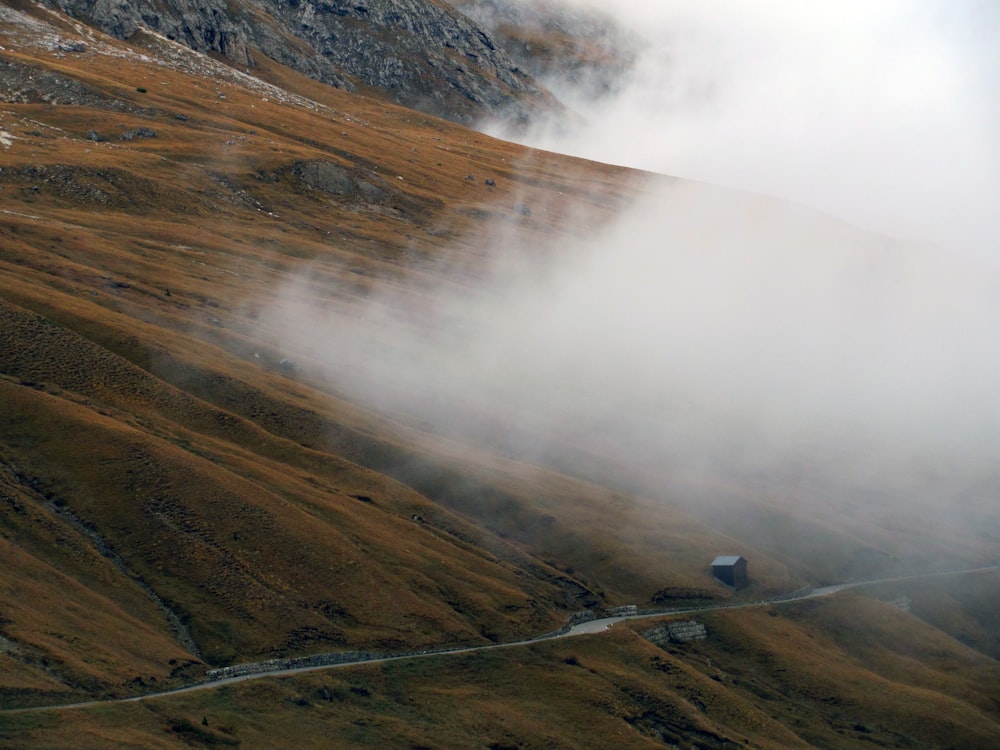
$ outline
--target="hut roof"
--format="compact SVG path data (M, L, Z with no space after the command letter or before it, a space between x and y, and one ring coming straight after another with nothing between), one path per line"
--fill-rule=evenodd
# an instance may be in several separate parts
M742 556L736 555L722 555L715 558L712 563L712 567L721 566L735 566L739 560L743 559Z

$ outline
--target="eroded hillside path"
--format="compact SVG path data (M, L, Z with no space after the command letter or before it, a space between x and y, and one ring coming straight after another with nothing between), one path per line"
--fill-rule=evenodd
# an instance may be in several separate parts
M788 594L766 600L649 611L633 615L622 615L593 619L549 633L522 640L488 645L453 647L390 655L374 655L328 664L315 664L276 669L268 668L272 661L236 665L238 669L260 670L234 676L207 680L185 686L157 692L122 698L97 700L65 704L7 709L0 709L0 713L19 713L90 708L112 704L136 702L200 691L210 690L245 681L266 678L281 677L317 671L411 659L437 658L489 650L520 647L546 641L601 633L622 621L649 619L715 611L779 605L833 595L846 590L866 586L1000 571L1000 565L846 582Z

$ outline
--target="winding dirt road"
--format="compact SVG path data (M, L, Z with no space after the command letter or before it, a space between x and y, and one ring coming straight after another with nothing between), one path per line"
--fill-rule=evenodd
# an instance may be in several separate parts
M623 615L590 620L556 632L513 642L475 646L449 648L397 655L387 655L329 664L313 665L276 669L205 681L178 688L124 698L98 700L66 704L10 709L0 709L0 713L17 713L88 708L116 703L138 702L163 697L213 689L249 680L286 676L310 672L409 659L434 658L496 649L520 647L545 641L601 633L618 623L627 620L648 619L694 613L777 605L833 595L842 591L864 586L934 578L1000 571L1000 566L987 566L978 568L919 574L869 580L848 582L812 589L799 595L779 597L760 601L652 611L634 615ZM255 665L240 665L247 668Z

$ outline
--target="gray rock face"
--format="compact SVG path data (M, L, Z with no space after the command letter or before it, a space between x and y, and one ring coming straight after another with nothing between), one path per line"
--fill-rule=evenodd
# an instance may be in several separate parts
M428 0L355 0L299 1L273 3L275 17L324 56L368 85L393 92L400 103L431 111L450 111L460 119L469 119L484 113L504 117L527 116L532 98L537 101L543 94L529 77L494 42L482 28L451 7Z
M246 36L238 19L231 17L229 7L225 0L203 0L160 3L147 0L128 2L121 0L50 0L49 4L72 16L89 21L106 33L124 39L131 37L142 25L200 51L221 53L238 65L252 64Z
M564 0L451 0L458 9L493 35L515 62L537 79L551 85L553 90L570 88L572 93L589 98L598 98L618 90L622 79L633 66L640 42L618 26L611 16L599 10L580 7Z
M468 123L486 116L508 120L528 120L534 108L551 104L551 98L499 48L484 29L446 3L430 0L155 0L45 0L48 4L123 40L145 27L197 50L221 54L238 66L252 67L254 49L324 83L351 90L361 85L386 91L400 104Z

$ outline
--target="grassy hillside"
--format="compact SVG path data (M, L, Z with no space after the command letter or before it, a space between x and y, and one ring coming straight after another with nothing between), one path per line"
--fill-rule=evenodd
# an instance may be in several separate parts
M1000 727L996 713L998 664L914 616L872 599L849 596L835 599L699 616L707 631L707 640L657 647L641 636L657 625L656 621L617 627L609 634L433 660L420 659L233 686L210 692L100 708L0 717L0 736L53 747L89 747L108 742L165 748L204 744L263 746L293 735L300 747L570 747L652 747L730 748L992 747Z
M79 580L78 564L57 557L57 534L114 556L104 573L133 596L154 595L179 619L207 663L348 647L407 648L434 643L485 642L549 630L581 606L651 594L664 572L648 570L639 592L628 565L576 575L566 573L601 523L582 514L563 530L533 500L540 493L553 510L584 501L599 515L610 490L466 449L340 399L303 359L288 367L259 330L258 313L282 278L306 267L343 315L359 317L372 290L416 277L417 295L482 272L483 259L465 254L484 215L509 213L514 231L527 234L556 232L558 203L579 194L604 214L626 194L630 174L583 163L564 173L556 156L528 157L521 149L400 109L323 88L275 70L323 102L282 93L168 44L180 71L102 37L86 40L86 51L69 53L23 24L10 29L25 43L4 60L26 84L44 77L47 90L26 88L3 109L3 127L13 141L3 152L2 288L3 462L9 495L49 524L47 532L31 526L41 561ZM530 220L516 210L515 197L553 205L547 218ZM29 614L11 611L6 632L13 639L36 626ZM173 669L148 670L129 657L130 678L165 679ZM152 626L169 639L170 626L153 601ZM20 586L20 566L4 572ZM469 268L440 279L440 268ZM26 525L13 506L10 524ZM586 188L572 175L588 172ZM122 689L109 672L109 689Z
M466 432L426 421L374 380L362 395L346 386L348 374L365 371L365 357L394 344L372 302L389 300L416 342L434 337L431 314L444 293L488 294L495 274L537 268L648 194L657 177L529 150L369 97L334 91L263 60L255 79L154 36L120 43L19 4L0 11L0 418L0 709L134 694L187 683L211 665L361 648L392 652L456 643L488 644L552 631L578 610L625 604L756 601L809 584L990 561L995 549L993 507L926 535L926 517L862 521L845 511L863 495L820 486L824 511L799 507L794 477L772 477L765 486L736 475L626 462L596 435L545 453L531 418L499 437L508 404L488 400L454 411ZM295 736L297 746L503 747L580 746L854 746L872 739L885 745L987 747L997 724L996 681L997 630L989 615L999 592L988 580L964 589L914 589L911 615L861 597L708 616L709 641L668 653L642 639L639 626L581 640L273 680L135 704L0 716L1 742L16 747L263 745ZM736 595L713 580L707 565L717 553L741 553L751 560L752 587ZM320 337L341 328L364 332L331 374ZM323 311L324 326L306 319L290 334L273 313L290 293L307 309Z

